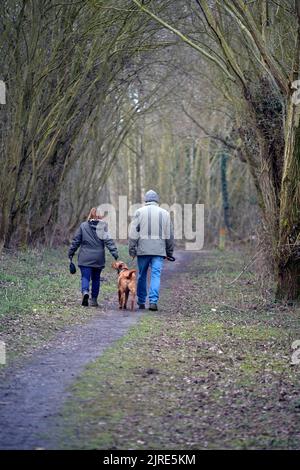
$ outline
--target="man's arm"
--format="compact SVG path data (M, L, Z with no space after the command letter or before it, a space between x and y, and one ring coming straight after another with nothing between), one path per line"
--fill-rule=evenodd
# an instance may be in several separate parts
M129 238L129 255L134 258L137 254L137 250L138 242L140 235L140 228L139 211L137 211L134 215L133 219L130 225Z
M166 239L166 251L167 257L171 257L173 256L174 248L174 230L170 215L169 213L166 221L167 225L167 228L166 226L168 236Z

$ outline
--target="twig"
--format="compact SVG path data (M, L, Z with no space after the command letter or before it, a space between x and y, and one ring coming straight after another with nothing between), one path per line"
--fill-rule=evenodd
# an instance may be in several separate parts
M258 256L261 252L263 250L261 250L256 253L247 265L245 265L243 269L235 279L228 284L231 285L235 283L242 275L256 260Z

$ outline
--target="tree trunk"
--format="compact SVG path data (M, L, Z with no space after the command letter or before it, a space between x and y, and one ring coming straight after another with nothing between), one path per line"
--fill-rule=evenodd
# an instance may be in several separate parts
M285 147L284 164L282 180L280 216L279 225L280 224L277 266L277 298L288 300L300 300L300 129L299 125L300 111L300 106L295 106L290 97L290 102L288 107L285 131Z
M277 285L276 298L279 300L296 301L300 299L300 259L292 261L280 268L278 272Z
M227 170L227 166L228 156L227 154L223 152L221 156L221 181L222 197L223 209L224 223L224 227L228 234L230 231L230 213L229 198L228 191Z

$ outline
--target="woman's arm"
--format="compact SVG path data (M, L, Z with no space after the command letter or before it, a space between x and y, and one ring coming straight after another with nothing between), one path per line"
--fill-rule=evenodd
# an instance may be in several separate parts
M108 238L104 240L105 245L108 249L113 257L117 260L119 255L118 254L118 250L116 246L114 241L110 238Z
M80 226L79 228L75 234L75 235L70 246L68 254L69 258L72 258L77 250L81 244L82 240L82 231Z
M104 238L103 240L105 245L113 257L117 260L119 255L118 254L118 250L115 243L111 237L109 232L108 230L108 226L109 225L105 224L104 229Z

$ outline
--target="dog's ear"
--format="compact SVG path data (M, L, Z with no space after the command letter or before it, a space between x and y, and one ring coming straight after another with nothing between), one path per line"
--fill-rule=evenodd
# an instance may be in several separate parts
M112 266L113 269L118 269L117 263L118 262L114 261L111 266Z

